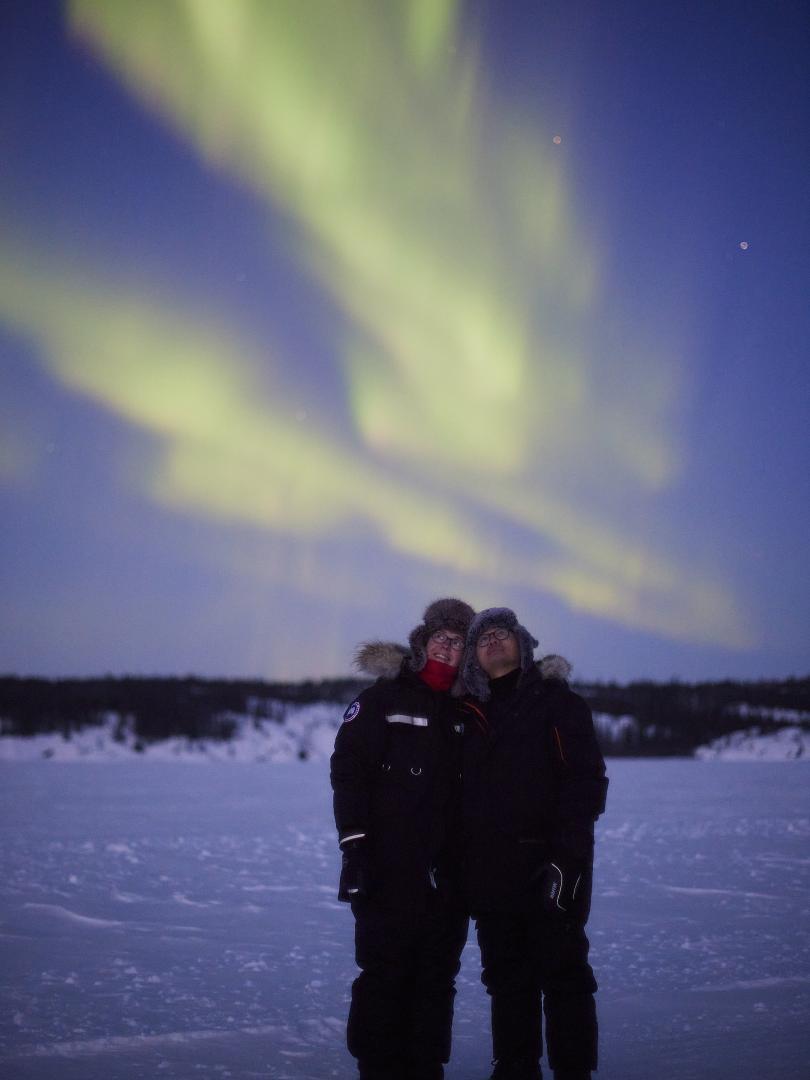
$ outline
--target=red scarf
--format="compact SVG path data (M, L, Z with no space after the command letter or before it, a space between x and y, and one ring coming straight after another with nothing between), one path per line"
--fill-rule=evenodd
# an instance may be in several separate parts
M449 691L455 680L458 669L436 660L427 659L425 667L418 672L419 677L433 690L443 692Z

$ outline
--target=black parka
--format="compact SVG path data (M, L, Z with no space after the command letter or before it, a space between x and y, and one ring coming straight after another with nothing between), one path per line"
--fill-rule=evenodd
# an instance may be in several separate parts
M450 874L450 821L458 800L462 731L457 704L448 694L434 691L417 675L407 670L407 660L396 678L380 678L347 709L337 736L331 762L334 814L340 840L364 833L369 852L374 893L386 906L409 908L423 903L429 891Z
M462 816L465 888L471 912L511 910L531 902L532 882L541 866L551 858L563 859L588 871L593 863L593 823L604 808L607 785L604 761L596 739L589 706L559 678L544 678L538 665L523 674L509 698L499 706L500 720L494 727L487 720L487 705L472 701L466 703L462 774Z

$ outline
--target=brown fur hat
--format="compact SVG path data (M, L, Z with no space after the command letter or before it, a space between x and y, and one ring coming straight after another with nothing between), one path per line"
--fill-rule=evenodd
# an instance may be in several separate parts
M468 630L475 616L474 609L464 602L454 598L441 598L430 603L425 610L422 623L409 634L410 655L409 666L415 672L422 670L427 662L426 645L432 634L442 629L453 631L466 639Z

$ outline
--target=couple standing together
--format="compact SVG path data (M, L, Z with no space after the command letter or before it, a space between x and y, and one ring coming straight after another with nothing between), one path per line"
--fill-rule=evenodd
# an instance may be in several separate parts
M331 761L331 778L342 859L339 896L352 904L359 975L353 984L347 1032L348 1048L357 1061L361 1080L441 1080L450 1052L455 977L472 915L481 952L482 980L491 999L494 1080L540 1080L544 1012L547 1058L556 1080L587 1080L597 1063L596 983L588 961L588 941L584 931L590 904L594 822L604 808L607 780L588 705L566 683L569 665L559 657L532 658L537 642L509 608L490 608L477 613L462 601L447 598L432 602L409 638L410 649L378 642L361 647L356 666L379 678L345 712Z

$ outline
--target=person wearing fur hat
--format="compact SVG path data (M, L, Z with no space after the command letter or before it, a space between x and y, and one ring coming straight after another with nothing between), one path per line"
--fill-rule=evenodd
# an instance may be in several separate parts
M462 810L465 890L469 909L475 919L482 961L482 980L490 996L494 1070L490 1080L541 1080L543 1006L547 1056L556 1080L586 1080L597 1065L596 981L588 961L588 942L584 929L590 906L594 822L604 809L607 780L588 705L568 687L569 663L556 655L536 663L532 655L538 643L509 608L490 608L479 613L471 623L462 664L462 683L467 692L462 773Z
M448 598L432 602L409 638L409 649L379 641L362 646L354 663L361 671L379 676L345 711L331 760L334 811L342 857L338 898L350 902L355 919L356 962L361 971L353 984L346 1040L363 1080L440 1080L449 1057L455 980L469 925L458 887L457 831L460 760L463 726L451 690L456 686L465 637L475 611L462 601Z

